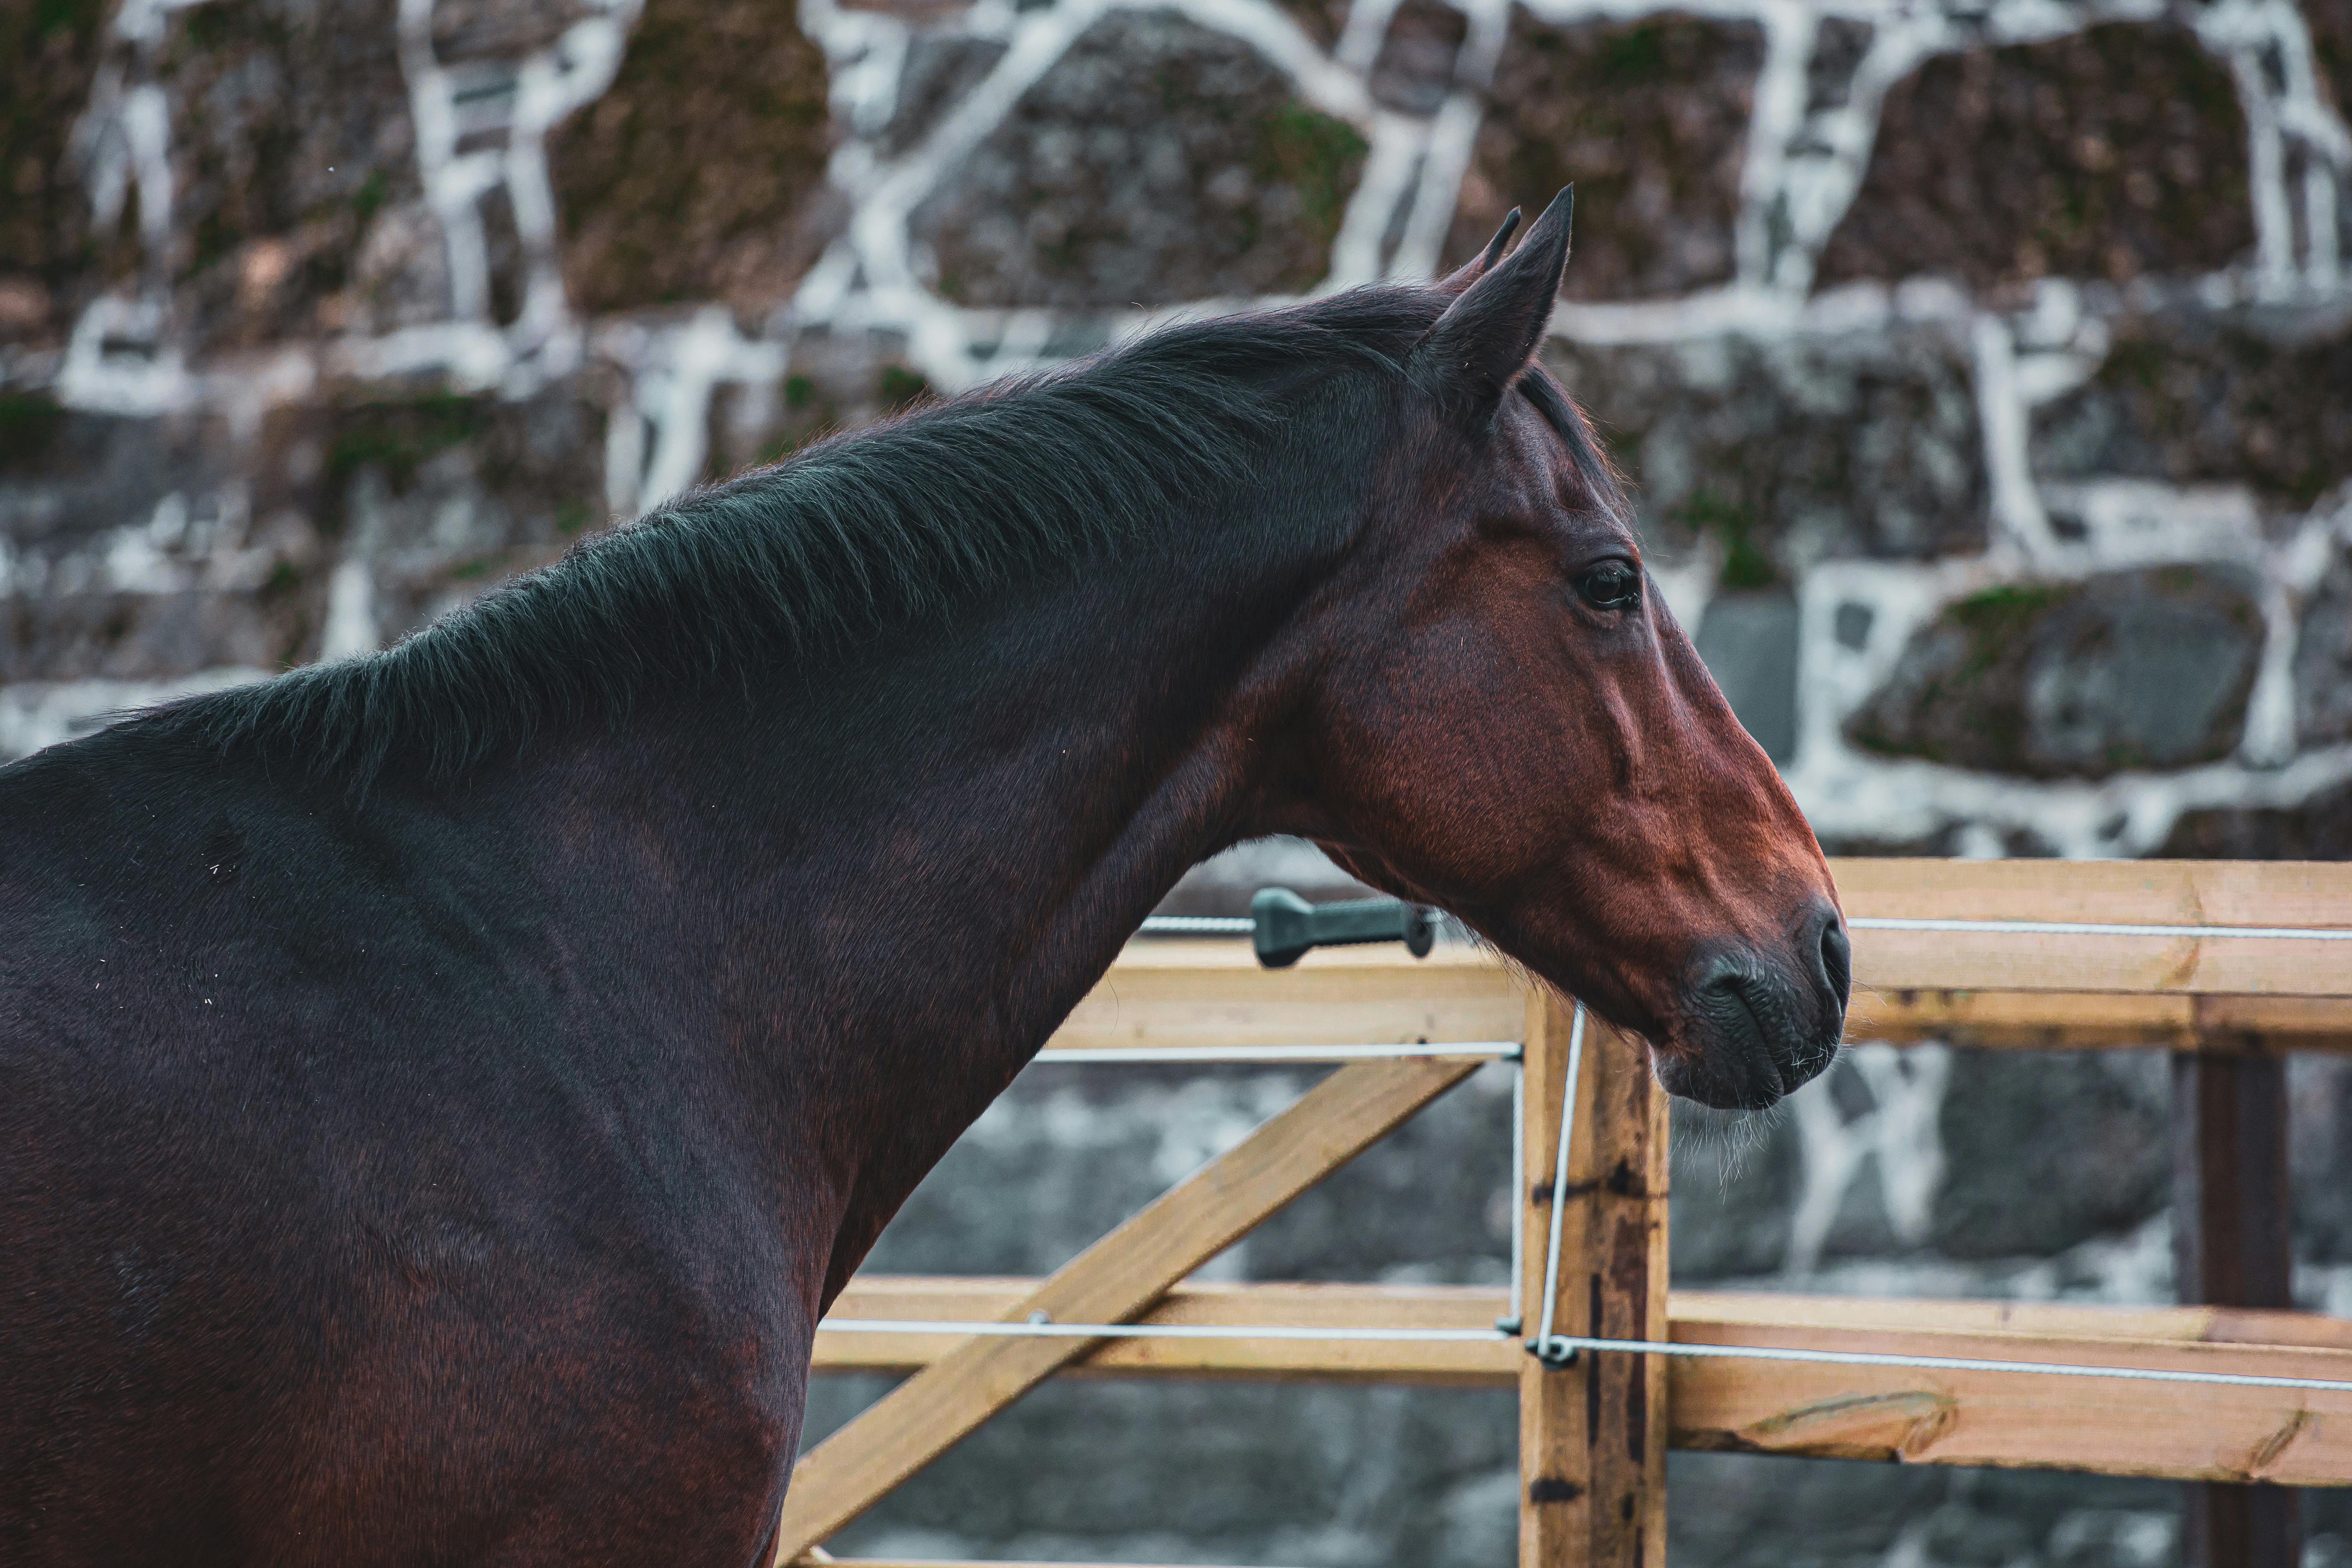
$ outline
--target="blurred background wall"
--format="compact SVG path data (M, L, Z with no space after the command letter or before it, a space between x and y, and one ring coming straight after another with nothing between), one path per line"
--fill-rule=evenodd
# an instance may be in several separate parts
M1834 852L2334 857L2352 847L2352 0L1721 0L1669 10L1640 0L0 0L0 757L28 752L128 704L371 648L676 491L921 398L1093 349L1161 317L1434 270L1471 253L1507 208L1578 182L1578 246L1548 353L1633 476L1661 586ZM2166 1079L2153 1057L2016 1058L1864 1047L1774 1120L1679 1128L1677 1277L1875 1291L2167 1298ZM1437 1392L1087 1386L1046 1389L856 1529L864 1549L1309 1565L1507 1563L1514 1487L1509 1401ZM2162 1485L1678 1455L1674 1477L1677 1564L2126 1565L2172 1561L2174 1494ZM1049 1268L1297 1090L1286 1074L1140 1078L1063 1069L1016 1085L889 1232L877 1266L963 1271ZM1482 1079L1216 1266L1231 1277L1499 1280L1507 1092ZM2294 1074L2300 1295L2352 1313L2352 1077L2308 1061ZM1310 850L1273 845L1198 874L1180 901L1215 909L1262 880L1331 885ZM2310 1499L2311 1563L2352 1563L2352 1507ZM819 1390L819 1429L876 1390L841 1382Z

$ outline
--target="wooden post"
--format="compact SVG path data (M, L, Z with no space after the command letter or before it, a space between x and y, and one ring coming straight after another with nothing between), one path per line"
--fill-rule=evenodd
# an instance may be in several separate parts
M2246 1039L2226 1042L2243 1053L2176 1052L2173 1058L2173 1157L2174 1239L2179 1300L2185 1304L2282 1309L2292 1307L2285 1062ZM2190 1481L2184 1495L2183 1563L2186 1568L2294 1568L2301 1555L2298 1495L2292 1488Z
M1583 1352L1568 1366L1554 1367L1528 1354L1520 1372L1520 1568L1663 1568L1665 1562L1664 1462L1668 1433L1665 1358L1654 1355ZM1588 1017L1562 1218L1562 1249L1553 1330L1563 1334L1662 1341L1667 1337L1667 1096L1655 1085L1645 1047ZM1533 1338L1542 1323L1544 1279L1572 1009L1540 991L1528 1001L1524 1109L1528 1187L1522 1212L1525 1254L1522 1338Z

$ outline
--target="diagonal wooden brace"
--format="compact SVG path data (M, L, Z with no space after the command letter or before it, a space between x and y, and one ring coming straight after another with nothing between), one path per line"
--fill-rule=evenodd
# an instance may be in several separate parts
M1038 1312L1065 1322L1121 1322L1149 1309L1164 1292L1470 1073L1476 1060L1407 1058L1354 1063L1336 1072L1231 1151L1168 1192L1046 1279L1000 1321L1023 1321ZM1058 1369L1097 1346L1096 1339L974 1338L917 1373L798 1461L784 1501L772 1563L783 1568L845 1526L985 1420Z

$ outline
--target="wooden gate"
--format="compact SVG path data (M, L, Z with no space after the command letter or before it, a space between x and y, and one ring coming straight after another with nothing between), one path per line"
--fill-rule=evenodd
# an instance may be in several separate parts
M2352 1485L2352 1392L2089 1378L2011 1371L1590 1352L1552 1367L1494 1324L1540 1321L1552 1202L1562 1199L1556 1331L1616 1340L2352 1381L2352 1322L2287 1311L2284 1052L2352 1049L2352 942L2195 933L2219 928L2352 930L2352 866L2306 863L1862 860L1832 864L1850 919L1930 924L1937 929L1856 929L1850 1038L2004 1049L2166 1048L2176 1054L2176 1192L2186 1306L2147 1308L1668 1291L1666 1107L1639 1045L1601 1026L1588 1030L1563 1193L1554 1194L1570 1011L1483 953L1444 947L1424 962L1382 948L1318 952L1291 971L1261 971L1242 942L1136 942L1047 1051L1393 1043L1426 1051L1343 1065L1255 1133L1044 1280L858 1276L827 1321L937 1323L937 1332L819 1332L817 1370L912 1373L889 1394L800 1459L784 1509L777 1563L823 1556L822 1542L995 1412L1053 1373L1412 1382L1517 1388L1520 1399L1520 1560L1525 1568L1654 1568L1664 1563L1667 1447L1951 1465L2042 1468L2202 1481L2189 1515L2191 1563L2287 1568L2294 1545L2293 1487ZM1194 1269L1475 1069L1497 1041L1524 1044L1521 1300L1494 1289L1185 1282ZM1331 1330L1330 1336L1182 1338L980 1337L950 1325L1023 1322ZM2142 934L1980 929L2007 922L2181 928ZM1395 1329L1452 1331L1412 1342L1346 1337Z

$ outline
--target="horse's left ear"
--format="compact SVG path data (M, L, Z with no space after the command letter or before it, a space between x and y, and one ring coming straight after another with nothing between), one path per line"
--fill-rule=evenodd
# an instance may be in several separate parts
M1561 281L1569 250L1573 187L1560 191L1509 258L1488 268L1450 305L1412 351L1412 369L1414 379L1450 409L1480 424L1491 416L1513 381L1529 363L1548 325Z

